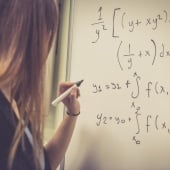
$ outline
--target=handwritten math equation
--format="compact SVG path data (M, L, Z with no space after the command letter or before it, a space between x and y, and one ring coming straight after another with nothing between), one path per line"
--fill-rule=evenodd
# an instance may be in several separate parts
M147 48L142 50L140 49L135 49L135 51L133 47L130 43L126 44L122 41L119 44L117 52L117 57L116 55L117 61L119 66L122 71L126 68L127 69L132 69L134 64L134 60L140 60L144 58L147 58L150 63L150 64L152 67L155 63L157 59L163 59L167 57L170 57L170 49L168 49L164 43L159 44L159 48L158 49L158 45L152 38L149 42L150 46ZM125 54L125 49L127 49ZM124 65L121 63L125 63ZM124 61L126 62L121 62Z
M156 96L154 95L161 95L168 96L169 94L168 87L167 87L157 80L153 81L142 82L142 77L135 72L133 75L133 80L128 79L123 82L119 83L121 82L114 81L107 83L103 84L99 84L93 83L92 86L92 93L95 94L99 93L103 93L107 91L114 91L129 90L130 92L130 97L133 99L139 98L141 94L146 94L147 98L154 97ZM146 87L143 89L141 89L141 85L143 83L146 85L142 86L142 87Z
M132 142L133 140L135 144L141 144L141 141L138 136L141 132L144 132L148 134L151 132L153 132L153 128L156 131L163 131L170 135L170 126L166 120L163 120L159 114L147 114L142 112L142 110L141 106L139 106L134 102L132 102L131 107L132 112L131 116L127 116L127 114L125 117L119 116L116 114L108 114L100 113L96 115L96 125L97 127L111 125L121 126L129 125L133 123L135 124L135 133L132 137ZM141 124L141 118L145 120L143 125L143 121Z
M149 17L141 19L139 18L132 18L132 16L128 16L127 12L123 11L122 10L121 8L117 8L113 9L113 14L111 24L112 25L111 28L107 24L106 26L105 21L103 15L103 7L101 6L96 10L97 14L94 15L97 16L94 22L92 24L91 22L92 29L93 29L96 36L96 39L92 40L92 43L97 43L100 39L102 34L101 33L105 31L111 31L111 34L113 38L119 38L120 36L120 34L119 34L122 30L126 30L131 33L135 31L137 29L141 29L144 27L154 31L158 29L160 24L161 26L162 24L167 25L167 23L170 27L170 19L169 14L167 10L164 10L157 14L156 15L155 17ZM115 23L120 23L120 25L116 25ZM115 21L120 21L118 22ZM120 29L121 27L121 31Z
M113 14L113 29L112 36L115 37L119 37L119 35L120 34L116 33L117 28L116 30L116 26L117 27L115 23L116 20L119 20L120 26L121 29L124 30L126 29L129 32L133 32L137 29L141 29L141 27L146 27L151 30L157 30L161 24L170 24L170 20L169 15L167 10L164 10L157 14L153 17L148 17L140 19L135 16L137 18L133 18L130 16L128 16L127 12L122 11L122 9L120 8L115 8Z
M142 18L134 16L129 16L127 12L123 11L121 8L117 8L113 9L112 15L113 15L109 25L106 24L105 21L103 14L103 10L104 10L103 6L99 6L101 7L96 8L95 17L96 15L96 19L92 24L91 22L92 32L94 32L95 37L91 42L91 43L96 44L100 42L100 41L105 38L103 37L106 31L109 31L111 36L113 37L113 40L118 39L120 39L120 42L118 43L118 47L116 50L116 56L117 62L119 66L122 71L125 69L132 69L134 65L134 60L141 59L137 61L141 61L145 56L145 58L147 57L152 67L153 66L155 65L156 59L161 58L170 57L170 49L169 44L165 44L165 42L157 42L152 37L145 41L149 44L147 49L140 49L135 47L130 43L124 42L121 38L121 32L126 30L132 37L134 31L137 30L143 32L142 28L147 28L152 31L154 31L158 30L158 35L159 33L159 25L161 28L163 24L164 27L169 26L170 29L170 18L169 14L167 10L164 10L159 13L157 13L154 17L150 17ZM125 51L127 51L126 54L121 54ZM136 41L135 44L137 44Z
M120 97L127 95L129 100L133 100L129 110L130 114L121 115L118 113L114 113L114 107L112 113L103 113L106 111L97 114L95 125L98 127L108 126L113 125L126 128L131 126L133 124L134 135L132 135L131 140L138 145L142 143L142 134L145 133L149 134L154 130L159 133L163 131L170 135L170 120L169 122L162 116L165 114L157 113L157 109L152 104L154 99L161 101L162 99L169 100L169 78L165 75L166 67L159 68L160 72L160 75L154 75L155 79L149 74L145 76L148 72L144 69L146 64L149 69L152 68L152 72L157 69L160 63L170 62L170 41L165 36L165 34L170 35L162 31L170 30L170 11L162 8L156 13L154 9L152 14L145 12L140 15L140 9L138 14L133 14L132 10L127 11L119 7L115 7L110 11L103 5L97 5L97 2L93 12L94 18L90 24L88 23L93 36L90 43L92 47L96 47L100 43L107 47L107 40L111 45L108 44L108 48L112 48L112 54L107 54L113 56L113 60L124 75L125 72L134 74L129 77L124 77L121 79L112 79L108 82L101 80L101 82L97 82L93 81L91 84L91 93L95 96L100 97L100 94L106 93L111 96L113 95L116 100L117 94ZM153 107L154 109L153 113L145 113L148 112L143 110L145 103L140 103L136 104L137 101L143 101L148 99L151 103L149 107ZM145 74L140 75L141 72ZM141 100L135 100L140 98ZM155 106L160 107L162 106Z

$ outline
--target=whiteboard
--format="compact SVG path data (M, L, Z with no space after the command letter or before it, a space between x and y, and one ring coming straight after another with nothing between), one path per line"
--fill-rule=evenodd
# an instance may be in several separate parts
M74 0L72 3L70 37L68 56L68 78L72 81L76 81L84 79L84 83L80 86L81 95L80 99L81 107L81 114L78 119L71 143L66 154L64 170L69 170L166 170L170 170L170 160L169 162L170 149L170 68L170 1L166 0Z

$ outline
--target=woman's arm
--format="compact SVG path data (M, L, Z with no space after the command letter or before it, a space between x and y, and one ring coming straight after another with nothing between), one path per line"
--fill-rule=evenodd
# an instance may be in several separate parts
M47 154L49 160L52 168L52 170L55 170L63 158L64 156L71 139L73 133L77 118L77 116L74 116L66 114L64 118L56 132L52 139L47 143L45 147ZM63 102L66 107L69 114L76 114L80 113L80 105L77 99L79 96L79 90L78 88L74 88L68 97L66 97L63 101ZM59 94L63 93L63 92L74 84L71 83L61 83L59 87Z

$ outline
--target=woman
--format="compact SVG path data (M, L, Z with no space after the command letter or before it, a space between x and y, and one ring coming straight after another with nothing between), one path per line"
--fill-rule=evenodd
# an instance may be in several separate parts
M58 10L55 0L1 0L0 3L0 169L5 170L54 170L63 158L73 132L77 117L80 111L80 106L78 100L79 92L77 88L74 88L68 97L63 100L69 114L66 114L64 119L53 138L44 147L43 144L44 110L44 104L43 91L46 59L52 44L53 38L57 32ZM66 83L62 83L59 87L59 93L62 93L73 84L68 82Z

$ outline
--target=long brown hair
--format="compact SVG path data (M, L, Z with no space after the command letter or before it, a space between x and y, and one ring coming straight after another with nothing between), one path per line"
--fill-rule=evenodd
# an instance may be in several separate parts
M43 144L42 139L43 129L44 93L44 83L45 67L45 63L47 56L52 44L53 39L57 31L58 19L58 12L57 3L53 0L1 0L0 3L0 71L0 87L7 84L9 86L11 86L11 99L15 99L19 109L20 117L21 118L16 129L12 144L10 155L10 162L11 164L17 149L19 143L24 135L24 128L29 123L31 124L31 128L34 141L34 146L35 154L37 156ZM25 122L24 127L21 120Z

